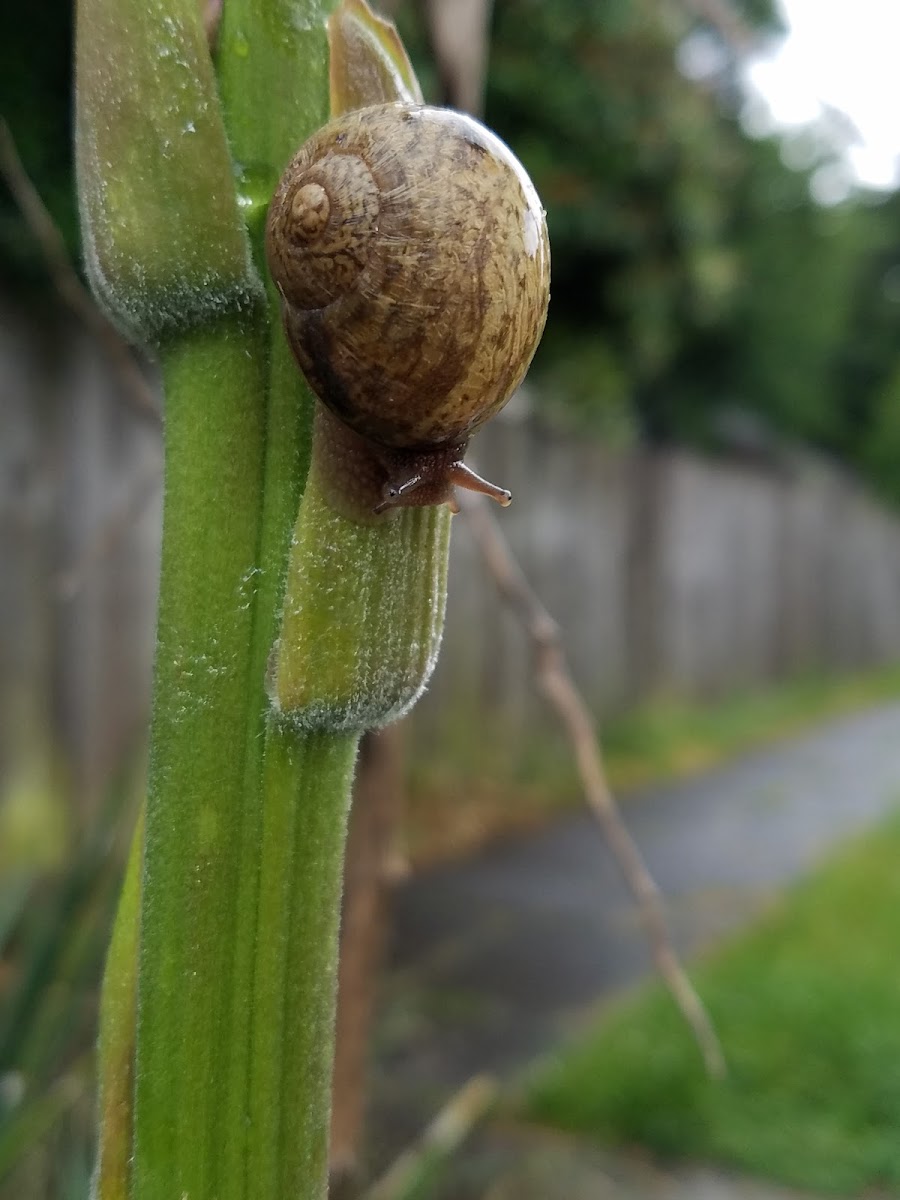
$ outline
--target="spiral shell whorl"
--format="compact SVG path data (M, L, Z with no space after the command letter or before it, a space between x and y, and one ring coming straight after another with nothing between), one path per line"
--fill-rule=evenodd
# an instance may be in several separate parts
M266 241L271 271L287 304L302 311L325 308L353 289L366 265L368 247L377 229L379 206L378 186L369 169L357 154L332 151L316 158L307 145L295 156L273 200Z

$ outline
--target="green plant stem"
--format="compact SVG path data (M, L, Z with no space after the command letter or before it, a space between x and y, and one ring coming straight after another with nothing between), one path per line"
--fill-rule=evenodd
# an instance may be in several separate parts
M200 326L162 324L161 358L166 394L166 495L151 759L138 929L133 888L125 894L110 982L125 995L136 955L136 1039L131 1063L126 1007L109 1019L108 1043L118 1053L105 1094L123 1104L112 1124L108 1200L317 1200L326 1194L328 1122L341 870L352 770L360 731L416 696L434 659L443 615L447 514L403 514L381 535L341 519L337 566L394 598L398 629L409 630L409 653L398 655L376 603L358 626L355 588L337 611L324 591L306 583L323 551L316 530L328 532L325 509L304 508L303 562L286 569L310 451L311 402L282 335L277 295L269 288L267 313L257 301L256 272L245 263L247 283L217 299L227 310L196 308ZM256 267L260 269L264 211L278 176L295 149L328 115L328 49L324 22L330 0L228 0L217 50L220 92L238 189L235 206L247 223ZM351 663L360 660L392 702L358 707L355 724L334 716L327 666L302 675L300 658L317 650L306 634L326 627L329 618L351 633L341 644ZM309 618L290 627L298 642L278 646L293 678L305 678L304 703L314 722L279 717L266 696L267 670L284 609ZM167 25L163 2L147 19ZM141 187L125 188L129 204L141 198ZM133 1115L126 1104L134 1078Z
M335 510L324 493L322 474L331 465L317 441L313 465L292 540L280 637L270 665L270 688L275 708L300 727L356 730L377 727L406 713L421 693L436 661L444 619L451 514L443 507L413 508L394 513L386 521L360 521Z
M301 734L272 720L267 729L263 788L265 799L253 995L252 1069L249 1092L254 1121L247 1141L248 1196L317 1198L326 1194L328 1135L338 923L346 821L358 735Z
M224 313L249 307L262 296L262 287L250 259L250 246L236 199L235 182L198 0L78 0L76 26L76 165L85 265L94 291L116 323L137 341L155 344L187 328L215 323Z
M246 1195L267 1195L248 1162L265 1159L258 1147L278 1145L278 1110L257 1107L270 1093L263 1089L251 1104L250 1083L257 1043L268 1036L255 1006L247 1002L259 986L266 992L273 965L264 953L269 931L257 924L261 895L290 893L290 880L277 874L279 860L265 851L272 828L294 821L293 805L303 805L303 789L311 786L301 743L278 775L277 795L270 795L272 775L267 761L272 734L264 725L268 702L263 691L268 659L277 634L289 543L309 462L312 400L282 335L278 296L269 283L268 356L265 386L266 432L256 598L251 652L253 701L248 714L239 857L229 1041L231 1052L224 1087L224 1126L220 1200L241 1200ZM224 11L218 46L217 67L222 104L257 266L265 279L263 234L266 209L281 170L301 142L328 117L326 14L331 5L230 0ZM327 781L321 781L322 811L336 815L340 831L350 783L337 796ZM291 1097L291 1111L304 1106L302 1074ZM327 1044L330 1012L320 1014L318 1037ZM287 864L306 875L292 854ZM284 955L287 946L279 939L274 951ZM328 1112L328 1093L317 1100ZM288 1010L296 1020L303 1012Z
M243 824L245 747L250 708L259 692L252 684L253 601L264 456L264 415L259 398L265 391L263 326L232 317L186 334L164 346L161 354L166 394L166 484L163 552L140 938L132 1195L142 1200L215 1196L222 1131L221 1101L228 1069L237 877Z

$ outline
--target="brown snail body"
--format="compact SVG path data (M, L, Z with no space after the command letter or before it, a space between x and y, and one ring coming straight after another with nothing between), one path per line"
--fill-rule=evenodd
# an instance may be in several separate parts
M294 354L315 393L328 409L369 445L383 475L377 512L394 505L452 503L454 484L482 491L507 504L510 494L478 478L461 463L470 435L504 405L524 376L543 330L549 296L549 253L544 213L529 177L507 147L475 120L454 111L407 104L385 104L352 112L328 124L304 144L286 169L269 209L266 243L269 268L281 293L285 331Z

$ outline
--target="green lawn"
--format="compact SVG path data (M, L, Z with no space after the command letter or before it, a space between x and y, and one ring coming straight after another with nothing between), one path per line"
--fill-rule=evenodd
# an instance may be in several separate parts
M724 1084L713 1084L704 1078L696 1049L668 997L653 986L599 1020L595 1029L530 1080L523 1106L528 1119L609 1142L640 1144L664 1156L708 1158L800 1187L856 1195L866 1187L882 1186L900 1195L900 818L895 818L873 834L855 843L790 893L762 923L703 963L694 976L722 1037L732 1074Z
M857 711L874 704L896 700L900 694L900 668L890 667L850 676L807 675L764 688L724 696L716 703L700 704L661 700L612 721L600 733L612 785L622 791L709 769L741 753L791 737L821 721Z
M508 738L494 736L488 723L479 735L467 710L446 714L439 745L429 744L427 754L418 753L413 739L412 772L404 830L406 847L413 861L421 864L462 856L493 839L541 824L584 803L569 744L559 731L555 716L548 708L543 729L511 746ZM723 696L716 703L690 703L673 698L659 699L608 722L598 731L610 783L618 796L709 770L741 754L792 737L820 722L900 698L900 665L849 676L807 675L760 689Z

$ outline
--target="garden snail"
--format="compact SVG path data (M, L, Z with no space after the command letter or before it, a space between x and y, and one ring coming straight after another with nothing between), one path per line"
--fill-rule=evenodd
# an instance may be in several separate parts
M470 435L505 404L523 378L544 328L549 294L549 250L543 209L527 174L508 148L474 119L450 110L395 102L361 109L330 122L303 145L284 172L270 207L265 238L269 268L279 290L287 341L313 390L328 409L366 443L379 473L374 512L397 506L449 503L455 512L454 485L484 493L507 505L511 495L471 472L462 461Z

